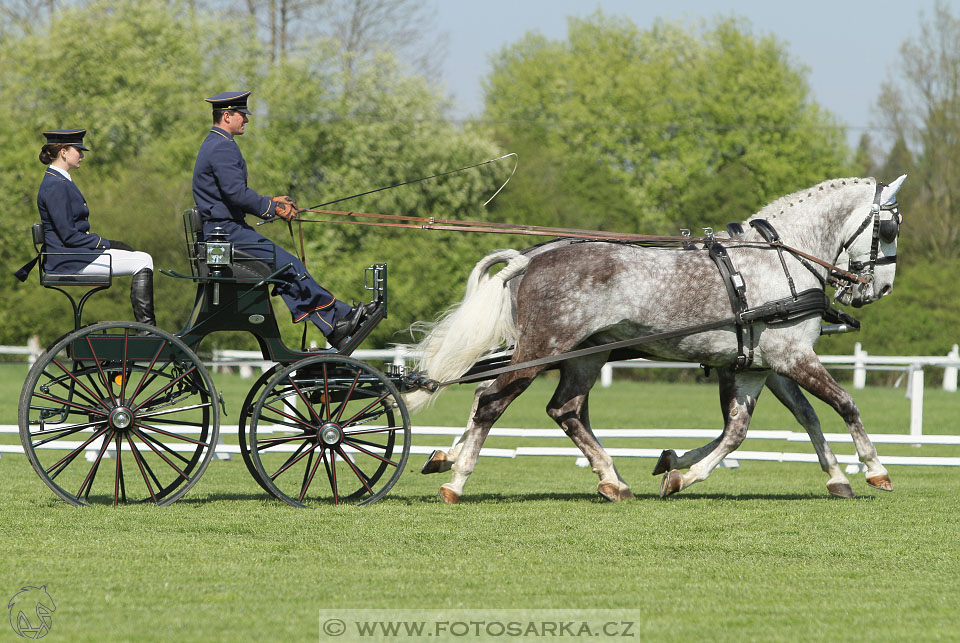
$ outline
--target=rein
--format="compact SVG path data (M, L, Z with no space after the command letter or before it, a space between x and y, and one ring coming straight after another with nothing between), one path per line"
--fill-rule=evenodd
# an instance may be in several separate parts
M701 237L651 235L628 233L612 233L603 231L491 222L454 220L431 217L421 217L348 211L324 210L312 208L303 211L354 219L373 219L373 221L360 220L310 219L297 218L304 223L327 223L428 230L442 230L458 232L472 232L554 237L559 236L588 240L659 244L680 244L686 247L693 243L709 244L718 240L730 242L739 241L732 238L715 238L712 234ZM748 245L764 245L786 251L826 268L834 275L851 283L868 284L864 278L819 258L785 244L777 238L773 240L766 239L741 243Z

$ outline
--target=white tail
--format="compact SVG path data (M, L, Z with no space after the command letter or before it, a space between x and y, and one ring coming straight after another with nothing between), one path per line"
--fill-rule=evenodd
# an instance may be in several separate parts
M485 352L515 342L516 328L508 281L526 269L530 259L517 250L496 250L479 261L468 278L464 299L444 314L429 329L423 340L412 349L423 353L417 367L424 376L442 382L460 377L470 369ZM404 400L411 412L418 410L434 399L436 394L421 390L404 395ZM489 271L494 265L507 262L507 266L492 276Z

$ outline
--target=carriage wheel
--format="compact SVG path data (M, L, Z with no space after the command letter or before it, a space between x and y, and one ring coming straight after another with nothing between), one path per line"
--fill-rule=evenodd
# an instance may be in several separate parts
M271 379L282 366L278 364L269 369L262 374L250 389L241 407L238 425L238 438L241 456L248 470L260 486L270 494L274 495L273 489L262 481L250 457L247 435L247 423L253 411L257 398L269 379Z
M338 355L325 355L305 359L281 370L267 384L251 414L248 431L250 457L263 484L275 496L294 506L340 503L371 504L382 498L400 477L408 456L411 439L409 415L397 389L387 377L374 368L358 360Z
M219 427L219 410L212 380L199 358L179 338L154 327L132 322L105 322L86 326L63 337L44 352L29 371L19 401L20 436L26 456L41 478L57 495L73 505L143 502L166 506L183 496L200 478L214 453Z

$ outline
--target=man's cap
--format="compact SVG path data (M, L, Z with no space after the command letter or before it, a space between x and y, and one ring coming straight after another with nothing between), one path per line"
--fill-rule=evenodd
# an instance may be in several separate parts
M244 91L242 92L224 92L212 97L206 98L206 102L211 103L214 110L227 110L239 112L248 115L252 115L247 106L247 101L251 91Z
M43 132L47 144L56 144L73 146L81 150L87 151L89 149L83 145L83 138L86 132L86 129L65 129L63 130L51 130Z

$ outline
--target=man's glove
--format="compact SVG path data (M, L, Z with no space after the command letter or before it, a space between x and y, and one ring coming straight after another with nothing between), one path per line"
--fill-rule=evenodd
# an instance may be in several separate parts
M109 240L110 248L111 249L121 250L126 251L135 252L135 249L127 244L121 241L115 240Z
M276 215L287 221L293 220L297 214L297 203L288 196L274 196L270 199L276 203L275 211Z

